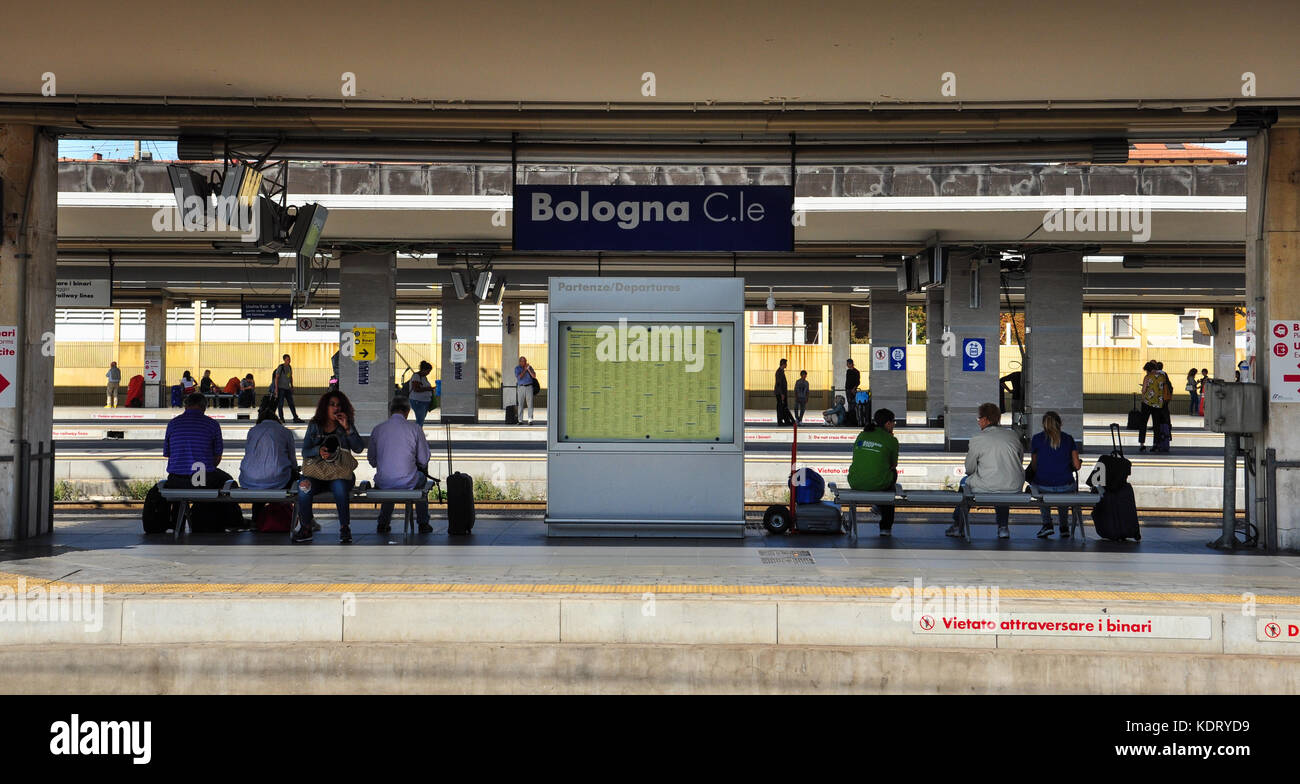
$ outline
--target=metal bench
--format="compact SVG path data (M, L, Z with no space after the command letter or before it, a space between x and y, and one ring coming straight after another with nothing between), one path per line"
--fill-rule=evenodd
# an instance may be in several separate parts
M180 540L189 521L192 504L206 502L249 503L292 503L294 508L290 532L290 538L297 523L297 488L277 489L248 489L235 487L232 479L220 488L164 488L165 482L158 482L158 489L165 500L180 507L175 528L175 539ZM370 481L363 481L354 487L351 494L351 502L383 503L388 502L404 504L404 533L413 533L417 530L414 515L414 504L440 484L437 479L429 478L423 488L407 489L377 489L370 486Z
M957 509L963 540L969 544L971 540L970 510L976 505L985 506L1001 505L1042 509L1048 507L1066 507L1070 509L1070 532L1081 544L1086 540L1082 512L1083 507L1093 507L1100 499L1100 495L1088 492L1046 493L973 493L954 491L921 490L903 491L859 491L839 488L835 483L829 483L828 487L836 503L848 508L848 526L851 539L857 539L857 506L878 505L909 506L945 506Z

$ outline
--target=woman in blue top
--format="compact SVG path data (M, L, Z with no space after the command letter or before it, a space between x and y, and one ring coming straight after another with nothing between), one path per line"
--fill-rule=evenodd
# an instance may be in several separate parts
M1069 434L1061 432L1062 420L1057 412L1049 411L1042 418L1043 431L1034 436L1031 443L1031 457L1030 468L1034 477L1032 483L1040 492L1073 492L1077 490L1077 479L1074 473L1082 467L1076 442ZM1037 534L1038 538L1045 538L1053 533L1050 508L1044 507L1041 511L1043 524ZM1068 508L1062 505L1058 510L1060 525L1060 537L1069 538Z

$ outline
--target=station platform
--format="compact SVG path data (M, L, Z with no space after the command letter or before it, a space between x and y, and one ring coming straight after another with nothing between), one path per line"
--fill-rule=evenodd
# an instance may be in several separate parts
M1172 519L1148 519L1141 543L1037 540L1037 517L1013 516L1012 539L996 540L991 520L979 520L970 546L944 536L942 515L900 515L893 538L877 538L874 525L864 525L856 546L843 536L765 536L759 528L739 541L547 540L540 517L485 512L469 537L449 539L443 520L429 536L376 535L370 512L357 511L353 545L336 544L334 520L321 513L324 529L311 544L291 546L283 534L238 533L145 537L135 513L64 512L54 534L0 546L0 598L8 592L102 591L102 614L94 629L73 621L0 623L0 686L9 691L98 692L308 691L795 692L801 691L916 692L1300 693L1300 647L1287 633L1300 624L1300 556L1210 552L1213 527Z

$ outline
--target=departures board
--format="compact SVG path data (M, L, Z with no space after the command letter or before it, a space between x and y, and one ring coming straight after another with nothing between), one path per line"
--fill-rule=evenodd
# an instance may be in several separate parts
M564 406L557 436L560 442L730 442L732 438L731 403L732 387L731 344L734 326L729 323L649 323L620 321L611 323L575 322L561 324L559 334Z

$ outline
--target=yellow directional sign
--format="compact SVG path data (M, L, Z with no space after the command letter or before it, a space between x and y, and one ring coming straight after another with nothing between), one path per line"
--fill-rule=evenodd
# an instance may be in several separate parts
M353 327L354 343L354 359L359 360L374 360L376 355L376 327Z

